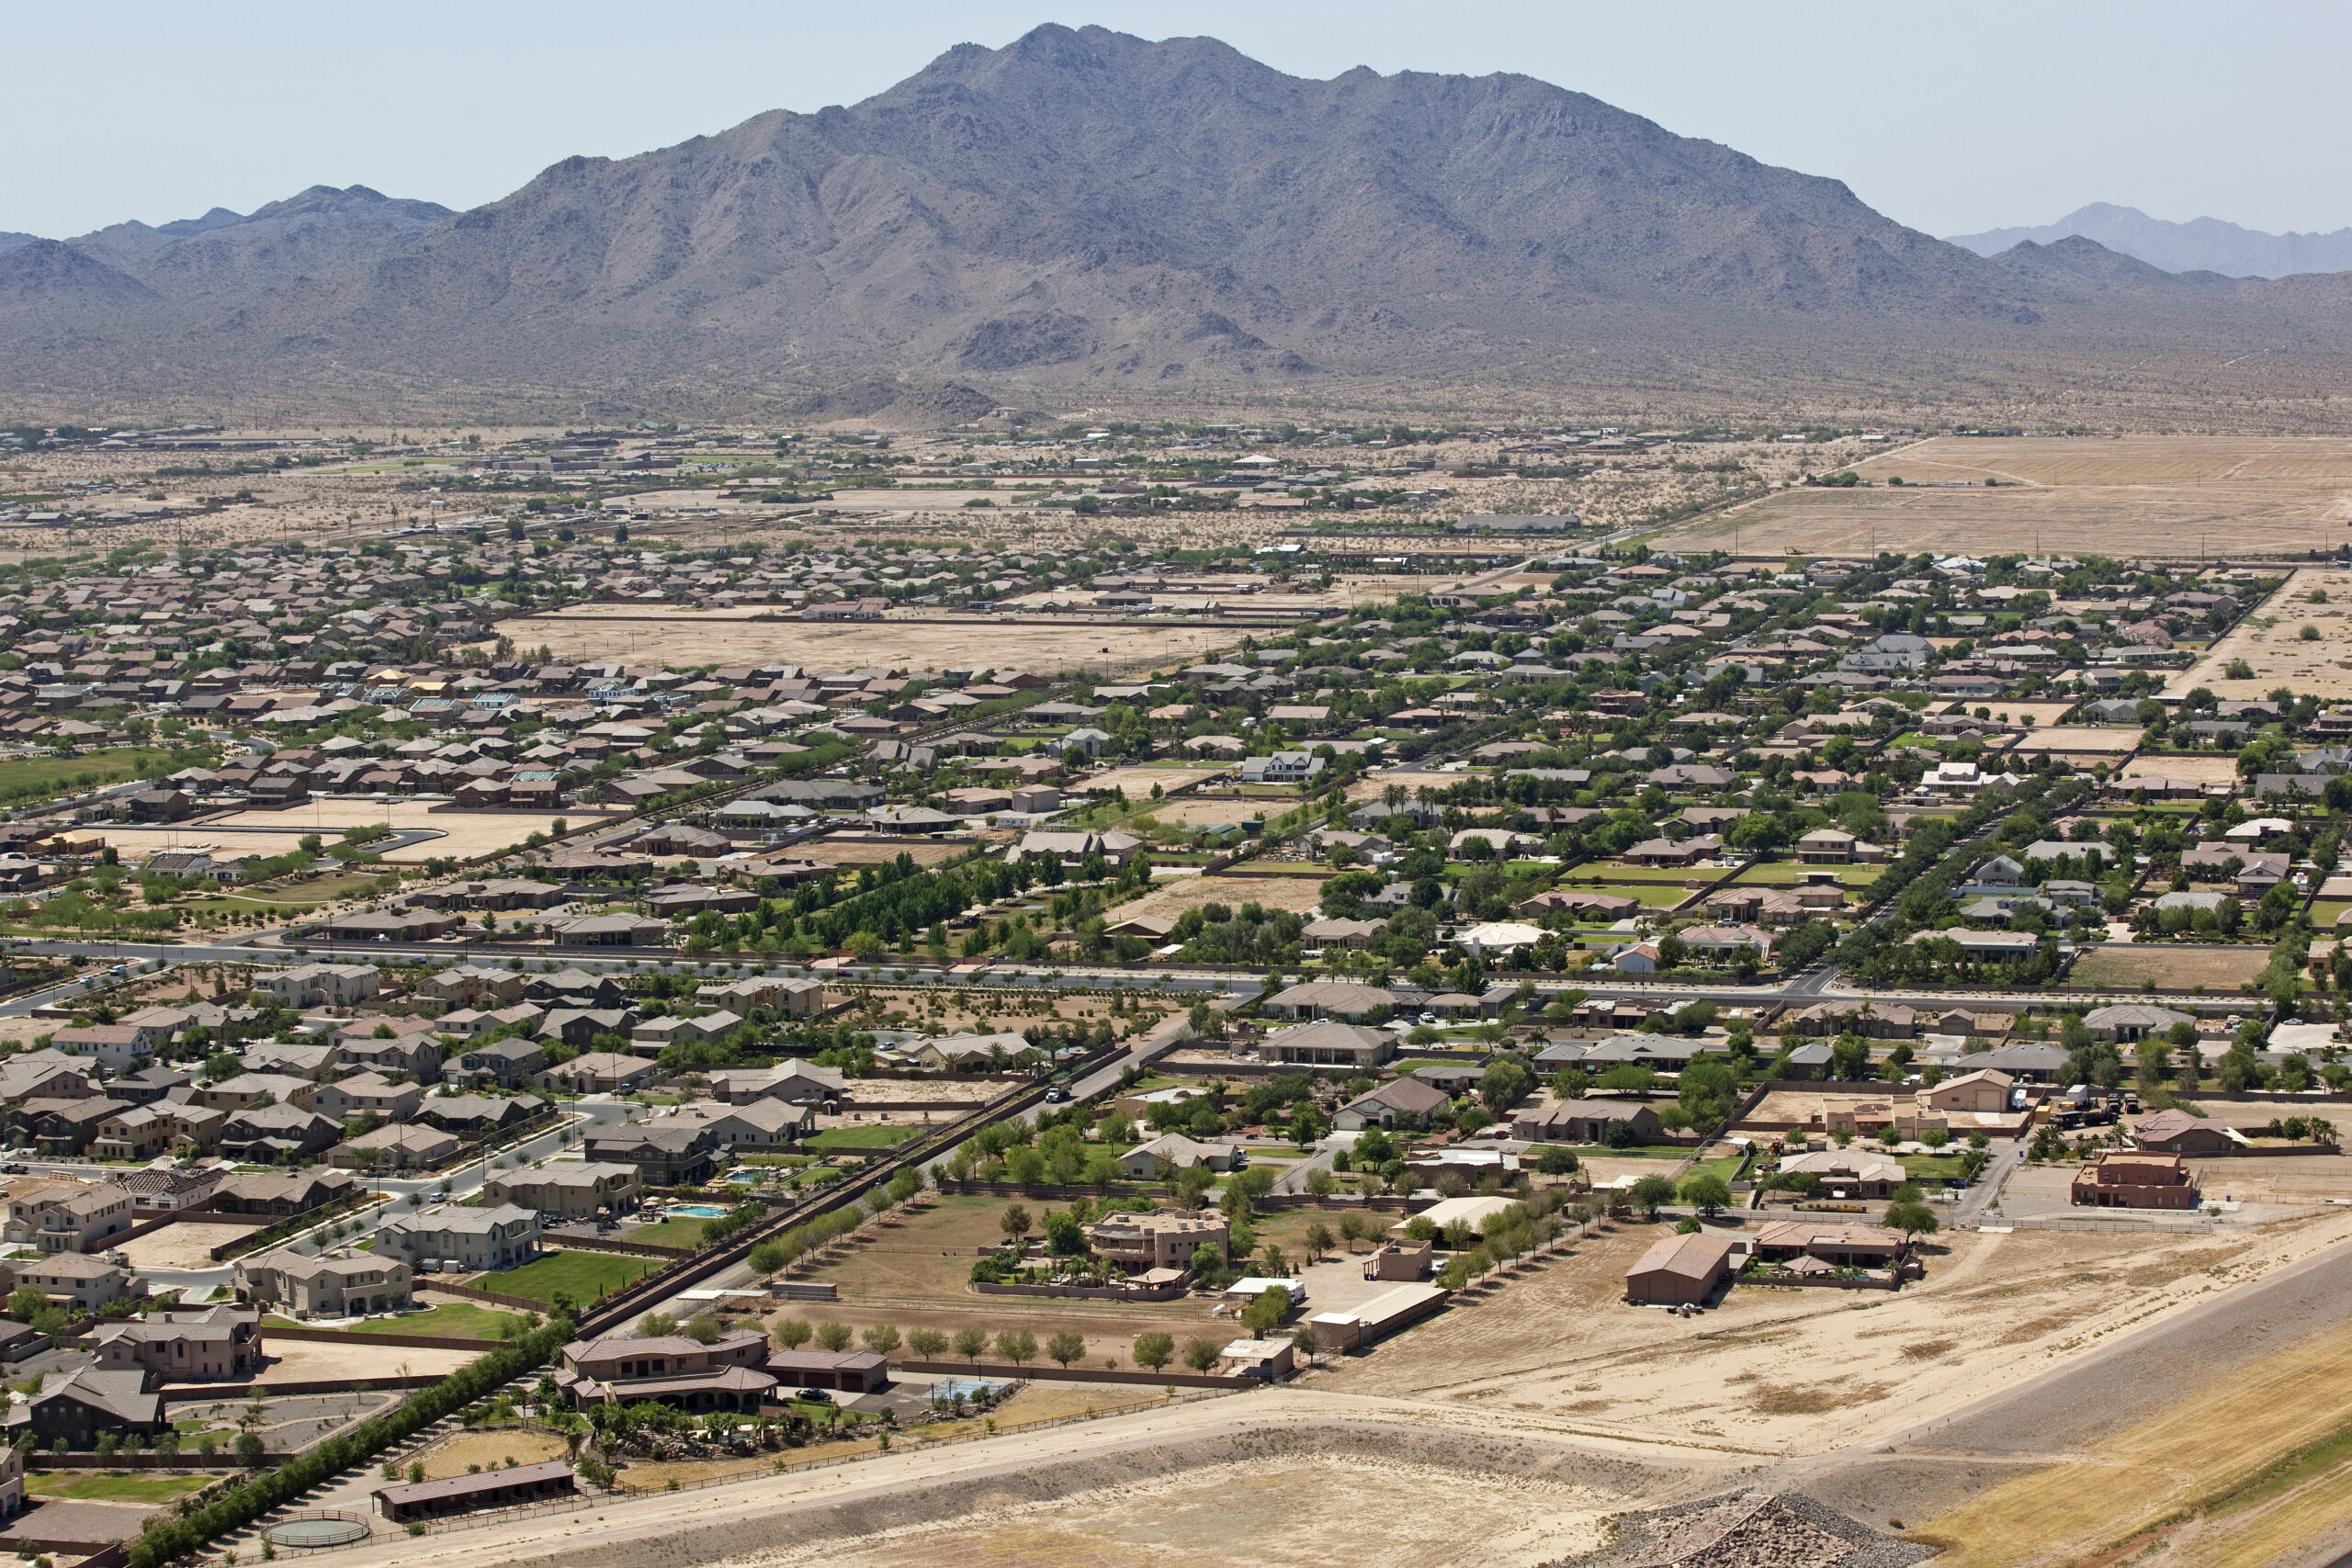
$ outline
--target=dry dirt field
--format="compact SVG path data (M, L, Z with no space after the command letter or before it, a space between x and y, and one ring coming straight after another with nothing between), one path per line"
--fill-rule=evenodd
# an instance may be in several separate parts
M1240 630L1213 623L1197 626L1157 626L1144 623L1072 626L1026 623L817 622L749 619L748 613L670 611L652 620L644 606L596 604L501 623L495 630L526 648L548 647L558 658L592 661L661 662L675 667L788 663L826 671L872 667L935 670L964 662L1049 674L1080 667L1102 676L1177 668L1239 639Z
M488 1469L564 1458L569 1450L565 1439L556 1433L529 1427L457 1433L421 1450L414 1458L424 1465L425 1477L431 1481L468 1473L469 1464Z
M2352 572L2329 569L2297 570L2278 592L2237 625L2192 666L2167 678L2165 694L2177 697L2203 685L2225 699L2256 698L2282 684L2327 700L2352 696L2352 622L2346 619L2347 601L2352 601ZM2223 671L2241 659L2254 671L2251 678L2229 679ZM2307 641L2300 635L2306 625L2318 628L2320 638ZM2312 603L2314 591L2327 594L2327 603Z
M269 1362L260 1381L275 1382L349 1382L401 1376L440 1376L456 1371L476 1359L478 1352L415 1347L382 1346L268 1338Z
M1877 483L1864 490L1788 490L1668 532L1653 543L1737 548L1744 555L1864 553L1874 548L1982 554L2004 552L2187 556L2333 550L2352 537L2352 442L2340 438L2172 437L2026 439L1933 439L1854 465L1857 472ZM1883 485L1889 475L1905 479L1902 489ZM1997 489L1980 488L1987 477L2001 480ZM1975 489L1928 488L1968 482Z
M834 837L797 845L789 852L792 857L811 860L826 865L858 866L887 863L903 853L910 856L916 864L927 866L951 860L969 849L969 843L938 841L891 836L865 839Z
M1184 909L1216 901L1236 908L1253 900L1268 909L1307 910L1316 908L1321 897L1322 881L1313 877L1183 876L1161 882L1141 898L1115 907L1114 921L1147 915L1175 919Z
M1102 795L1114 789L1123 790L1130 802L1149 800L1151 788L1158 784L1165 793L1172 794L1180 787L1195 787L1232 772L1231 765L1211 768L1192 768L1159 766L1136 766L1118 768L1085 781L1084 793Z
M212 1269L219 1266L209 1255L209 1248L251 1235L253 1226L179 1221L119 1246L135 1269Z
M2010 750L2020 752L2050 751L2054 753L2093 756L2110 761L2135 749L2142 739L2142 731L2124 727L2054 726L2031 728L2016 740Z
M387 863L418 863L440 856L475 857L522 842L532 831L548 831L559 816L572 829L620 815L574 807L560 813L435 811L427 802L326 796L290 809L242 811L213 823L148 827L107 823L106 840L128 859L141 860L161 851L203 844L276 856L295 848L294 837L282 832L255 832L253 829L295 829L334 839L345 828L387 822L395 829L426 829L442 835L399 847L384 853Z
M2229 754L2137 757L2122 764L2121 774L2126 779L2136 775L2184 779L2204 784L2233 784L2237 778L2234 755Z
M2199 987L2210 992L2235 992L2237 987L2258 975L2268 961L2268 950L2259 946L2222 948L2176 947L2167 944L2109 942L2079 955L2067 978L2073 986L2136 989L2148 978L2164 989L2188 989Z

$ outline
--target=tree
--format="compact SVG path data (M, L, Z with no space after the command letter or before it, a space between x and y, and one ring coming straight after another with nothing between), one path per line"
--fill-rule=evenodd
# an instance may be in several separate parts
M1365 1221L1362 1215L1350 1213L1342 1216L1340 1224L1340 1234L1351 1251L1355 1245L1366 1237L1368 1228Z
M234 1446L238 1460L249 1469L259 1469L266 1457L266 1443L257 1433L247 1431L240 1434L235 1440Z
M1155 1372L1166 1366L1175 1354L1173 1336L1164 1332L1150 1332L1136 1337L1132 1348L1132 1359L1136 1364Z
M1338 1183L1336 1175L1329 1168L1319 1167L1307 1172L1306 1179L1306 1190L1310 1196L1319 1199L1329 1197L1336 1190Z
M1001 1331L995 1337L995 1349L1001 1359L1019 1368L1036 1356L1038 1346L1034 1334L1026 1328Z
M1188 1340L1183 1350L1183 1362L1194 1371L1205 1374L1216 1364L1221 1349L1214 1340L1195 1336Z
M1729 1206L1732 1200L1729 1185L1721 1175L1712 1171L1698 1171L1685 1178L1680 1185L1679 1191L1682 1201L1697 1208L1702 1214L1713 1215Z
M838 1322L828 1322L818 1325L814 1337L820 1348L831 1353L839 1353L847 1349L852 1342L853 1333L848 1325Z
M956 1331L954 1337L954 1347L957 1355L971 1361L976 1371L988 1347L989 1337L985 1330L968 1326Z
M1661 1175L1642 1176L1633 1186L1629 1194L1632 1201L1643 1209L1648 1218L1655 1220L1661 1207L1676 1199L1676 1186L1672 1179Z
M1831 1053L1833 1077L1840 1081L1856 1082L1865 1080L1869 1075L1870 1048L1866 1040L1849 1032L1839 1035L1833 1044Z
M1910 1201L1891 1203L1884 1213L1884 1224L1904 1232L1908 1236L1935 1233L1940 1228L1938 1217L1925 1201Z
M901 1336L894 1325L880 1324L870 1326L862 1332L860 1338L869 1351L886 1357L897 1349L901 1342Z
M1070 1257L1086 1253L1087 1244L1082 1226L1073 1213L1065 1210L1048 1213L1045 1227L1049 1251L1056 1257Z
M1541 1174L1547 1176L1565 1176L1574 1174L1579 1168L1579 1158L1567 1147L1558 1145L1546 1145L1539 1156L1537 1168Z
M774 1336L780 1347L786 1350L796 1350L808 1342L813 1331L805 1320L786 1317L775 1325Z
M1046 1348L1047 1356L1066 1369L1074 1361L1082 1358L1085 1352L1085 1341L1082 1334L1074 1330L1063 1330L1049 1336Z
M1334 1245L1335 1237L1330 1229L1319 1221L1310 1223L1306 1232L1305 1238L1311 1260L1319 1258L1322 1255L1329 1252Z
M1292 1304L1289 1292L1281 1286L1270 1286L1244 1309L1241 1321L1254 1337L1263 1338L1273 1330L1288 1314Z
M1498 1116L1529 1092L1533 1086L1532 1076L1518 1063L1506 1057L1492 1062L1481 1076L1478 1096L1489 1111Z
M1010 1245L1020 1245L1032 1227L1032 1217L1024 1205L1015 1203L1009 1206L1000 1217L1000 1227Z
M707 1314L698 1314L688 1318L681 1328L681 1334L695 1343L707 1346L716 1343L723 1332L717 1317Z

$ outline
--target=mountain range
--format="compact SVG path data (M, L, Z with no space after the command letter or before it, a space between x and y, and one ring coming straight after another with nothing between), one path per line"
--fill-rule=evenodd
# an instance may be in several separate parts
M468 211L322 186L254 211L16 243L0 252L0 396L24 414L233 408L252 419L429 412L454 420L561 418L626 412L955 421L1006 401L1086 407L1261 404L1491 406L1607 396L1693 406L1775 399L1872 406L1959 395L2030 396L2095 381L2108 399L2169 385L2211 391L2222 356L2332 381L2352 327L2346 279L2178 276L2079 237L2018 243L1990 258L1894 223L1834 180L1780 169L1529 76L1348 73L1327 82L1290 77L1208 38L1148 41L1099 28L1043 26L1000 51L964 44L875 98L808 115L780 111L631 159L566 158L504 198Z
M2204 216L2186 223L2155 219L2134 208L2093 202L2047 226L2001 229L1951 238L1951 243L1991 257L2026 242L2044 245L2076 235L2171 273L2206 271L2231 277L2278 278L2299 274L2352 272L2352 227L2328 232L2272 234Z

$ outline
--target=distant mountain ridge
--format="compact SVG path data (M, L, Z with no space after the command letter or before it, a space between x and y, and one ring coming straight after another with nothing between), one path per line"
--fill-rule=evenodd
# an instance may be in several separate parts
M2322 279L2272 283L2170 274L2076 237L1984 257L1893 222L1837 181L1778 168L1529 76L1348 73L1325 82L1289 77L1212 39L1146 39L1048 25L998 51L963 44L874 98L807 115L779 111L633 158L566 158L508 197L463 213L356 186L157 227L135 222L0 253L0 400L84 412L198 399L269 416L422 410L470 419L571 419L631 412L956 422L1009 400L1037 406L1365 406L1510 404L1606 388L1646 400L1885 396L1902 386L2059 385L2109 364L2206 389L2216 360L2336 375L2352 342L2352 292Z
M2204 216L2186 223L2157 220L2136 209L2094 202L2051 224L2038 227L2000 229L1972 235L1951 236L1950 243L1990 257L2025 242L2044 244L2077 235L2173 274L2207 270L2230 277L2279 278L2299 274L2352 272L2352 226L2328 233L2267 233Z

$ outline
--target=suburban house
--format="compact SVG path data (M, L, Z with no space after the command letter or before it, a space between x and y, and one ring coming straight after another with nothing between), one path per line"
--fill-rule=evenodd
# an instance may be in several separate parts
M1083 1228L1093 1255L1129 1270L1155 1269L1188 1269L1196 1251L1205 1245L1223 1257L1228 1244L1229 1229L1224 1219L1159 1212L1138 1213L1114 1213Z
M1312 981L1292 986L1266 999L1261 1008L1267 1016L1299 1020L1333 1019L1360 1022L1376 1010L1396 1010L1396 998L1386 988L1350 982Z
M1397 1037L1389 1031L1342 1022L1329 1018L1296 1025L1268 1035L1260 1046L1260 1054L1266 1061L1305 1066L1333 1066L1366 1070L1390 1060L1396 1053ZM1335 989L1374 989L1367 987L1329 987Z
M1340 1106L1334 1115L1333 1125L1339 1131L1359 1131L1368 1127L1390 1128L1399 1126L1425 1128L1431 1113L1450 1103L1450 1096L1415 1077L1402 1077L1375 1087Z
M1782 1175L1810 1174L1815 1177L1821 1189L1833 1194L1868 1198L1884 1198L1911 1179L1899 1158L1857 1151L1832 1149L1783 1157L1779 1166Z
M1154 1180L1163 1162L1177 1170L1203 1167L1216 1173L1234 1169L1238 1155L1234 1145L1202 1142L1173 1133L1157 1136L1119 1156L1123 1172L1129 1179Z
M754 1328L726 1331L708 1346L682 1336L625 1337L568 1344L563 1349L563 1368L554 1379L577 1406L652 1401L684 1409L757 1411L778 1382L763 1366L768 1356L767 1335Z
M695 1125L673 1123L653 1127L633 1124L616 1126L586 1135L582 1153L590 1162L627 1164L637 1168L648 1187L699 1186L717 1170L707 1132Z
M2132 1130L2134 1141L2143 1152L2195 1157L2216 1157L2245 1153L2248 1146L2245 1138L2219 1119L2196 1117L2183 1111L2169 1108L2143 1117Z
M91 1450L101 1433L154 1436L166 1429L161 1393L148 1392L148 1374L142 1371L108 1371L88 1366L42 1379L40 1389L11 1403L0 1429L12 1443L28 1434L32 1445L45 1449L61 1441L70 1450Z
M401 1259L416 1269L424 1259L448 1272L500 1271L521 1266L536 1256L542 1224L537 1212L504 1203L480 1209L451 1206L389 1218L379 1227L372 1246L378 1253Z
M1510 1136L1522 1141L1596 1145L1604 1144L1609 1124L1617 1122L1626 1122L1638 1141L1646 1143L1661 1139L1666 1130L1656 1111L1643 1102L1631 1100L1566 1100L1514 1112Z
M1667 1236L1653 1245L1625 1275L1625 1301L1638 1305L1672 1305L1702 1304L1734 1274L1734 1239L1703 1232Z
M2071 1200L2075 1205L2140 1209L2189 1210L2198 1207L2199 1196L2194 1175L2181 1155L2131 1151L2108 1151L2079 1169L2071 1185Z
M16 1246L32 1246L46 1253L95 1251L104 1237L130 1229L134 1223L134 1203L130 1192L119 1185L52 1179L28 1179L14 1183L0 1199L0 1240Z
M266 1361L259 1312L223 1304L207 1308L155 1312L143 1318L99 1325L86 1341L100 1368L108 1371L141 1371L160 1383L220 1380L246 1382L260 1372Z
M408 1262L372 1253L346 1253L313 1258L285 1248L241 1258L236 1264L235 1283L252 1303L300 1318L338 1318L406 1310L411 1303L412 1272Z
M582 1161L560 1161L492 1175L484 1187L485 1195L496 1201L537 1210L544 1214L571 1218L594 1218L601 1209L616 1214L635 1205L639 1190L639 1175L635 1166Z
M256 988L267 989L284 1005L291 1009L347 1008L375 997L379 990L379 976L373 965L355 964L309 964L281 970L264 971L255 976Z

